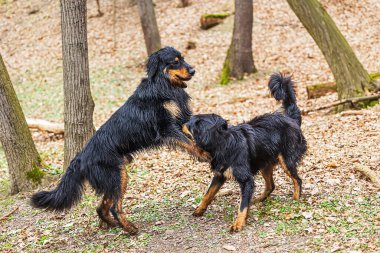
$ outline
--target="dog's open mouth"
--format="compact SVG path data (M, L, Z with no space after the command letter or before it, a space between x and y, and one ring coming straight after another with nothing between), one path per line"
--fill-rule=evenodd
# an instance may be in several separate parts
M182 81L187 81L191 80L192 77L191 76L187 77L183 77L178 75L176 75L177 78Z

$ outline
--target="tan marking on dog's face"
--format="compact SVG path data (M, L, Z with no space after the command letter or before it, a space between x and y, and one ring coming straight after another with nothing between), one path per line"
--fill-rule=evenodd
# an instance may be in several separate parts
M173 86L179 87L182 88L186 88L187 86L182 79L187 79L191 78L191 76L188 72L187 68L183 67L182 67L178 69L171 69L167 70L168 75L169 73L170 80Z
M186 124L183 124L182 129L183 132L191 137L192 140L194 140L194 138L192 134L188 128Z
M168 101L164 103L163 106L167 112L168 111L171 115L171 116L176 118L180 116L181 109L179 107L177 103L173 101Z

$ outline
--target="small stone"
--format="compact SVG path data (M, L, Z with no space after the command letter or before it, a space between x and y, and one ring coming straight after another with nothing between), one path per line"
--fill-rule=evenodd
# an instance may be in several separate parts
M311 212L303 212L301 213L302 215L305 219L311 219L313 217L313 213Z
M223 249L227 250L228 251L236 251L236 247L235 247L231 245L223 245Z

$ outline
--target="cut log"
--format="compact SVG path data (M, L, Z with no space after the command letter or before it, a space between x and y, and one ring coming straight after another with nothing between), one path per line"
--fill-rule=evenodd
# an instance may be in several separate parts
M324 83L309 85L306 87L308 99L312 99L321 97L333 92L336 92L337 90L336 82L327 82L325 83ZM380 89L380 86L376 79L380 79L380 72L375 72L369 74L371 82L373 86L373 91Z
M326 95L329 93L335 92L337 91L337 87L335 82L326 82L328 83L324 83L309 85L306 87L308 99L312 99L321 97Z
M357 171L361 172L364 175L369 178L372 183L377 187L380 188L380 179L378 174L377 173L366 166L360 165L361 166L356 166L354 169Z
M206 30L219 24L223 22L223 18L224 19L231 15L228 13L217 13L213 14L203 14L200 19L201 28L205 30Z
M41 131L51 132L52 133L59 134L63 134L64 132L64 124L62 123L53 123L45 120L37 119L29 119L27 118L26 120L29 128L33 129L37 129Z
M351 98L337 101L326 105L314 108L303 110L302 109L302 114L306 114L310 112L321 110L337 106L343 104L349 103L354 104L363 101L370 101L377 100L380 98L380 94L375 95L367 96L363 97Z

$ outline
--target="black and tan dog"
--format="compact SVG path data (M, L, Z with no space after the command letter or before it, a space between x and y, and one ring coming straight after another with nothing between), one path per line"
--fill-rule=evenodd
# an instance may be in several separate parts
M126 231L132 234L137 232L135 225L126 220L122 207L123 197L127 188L128 177L124 165L132 160L132 155L136 152L166 144L173 146L179 146L201 159L208 159L208 154L198 149L195 145L190 143L181 130L181 126L190 119L191 113L189 106L190 97L184 90L187 86L185 82L191 79L196 71L186 63L181 53L171 47L166 47L152 54L149 58L147 64L147 78L143 79L141 83L133 94L122 107L117 110L104 125L99 128L83 149L72 161L56 189L49 191L38 192L32 196L32 206L39 208L45 208L51 210L61 210L69 208L80 200L84 181L87 180L99 195L103 195L103 199L97 210L100 220L111 226L120 226Z
M260 170L265 180L265 192L254 201L264 201L275 188L273 177L273 169L278 162L294 182L294 190L293 199L299 200L302 182L297 172L297 166L307 149L306 141L300 129L301 121L300 111L296 104L296 99L293 84L290 78L276 73L270 77L269 87L272 94L276 100L282 100L284 112L276 112L259 116L246 123L239 124L235 126L228 125L226 120L216 114L193 115L189 122L183 125L183 129L196 143L202 149L210 153L212 158L211 167L214 174L211 184L201 203L194 212L193 216L202 216L220 188L229 177L234 178L240 186L242 196L237 218L231 227L231 231L240 231L245 224L254 188L254 182L253 178Z

